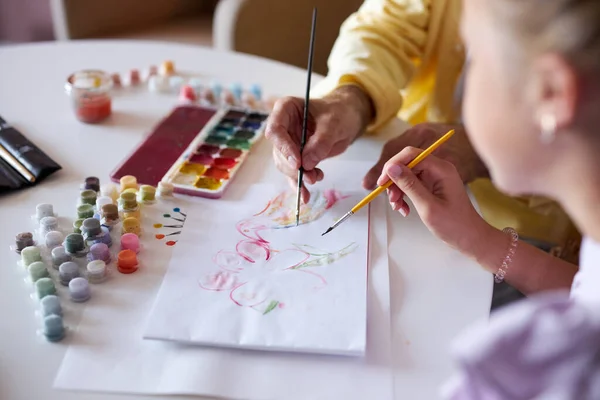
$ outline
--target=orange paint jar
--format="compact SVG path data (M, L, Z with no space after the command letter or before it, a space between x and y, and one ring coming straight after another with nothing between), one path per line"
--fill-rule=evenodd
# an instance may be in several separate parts
M65 90L67 94L71 99L77 120L87 123L97 123L105 119L111 115L112 109L111 89L113 84L112 76L102 71L96 70L83 70L75 73L69 76L65 85Z

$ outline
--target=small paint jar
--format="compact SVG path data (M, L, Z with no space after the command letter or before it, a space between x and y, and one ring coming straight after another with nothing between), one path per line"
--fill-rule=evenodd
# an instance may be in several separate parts
M174 64L171 60L166 60L161 64L160 69L160 74L163 76L170 76L175 74L175 69Z
M109 249L112 245L112 239L109 232L109 227L103 226L102 229L102 234L97 236L93 241L93 244L102 243L106 245Z
M93 205L87 204L82 204L77 207L77 215L78 219L82 219L93 218L94 214L94 209Z
M38 279L35 283L36 292L38 299L42 300L45 296L52 295L56 295L56 288L52 280L52 279L46 277Z
M42 203L44 204L38 204L36 207L36 216L35 216L38 221L45 217L53 217L55 216L52 204Z
M162 181L158 183L157 194L160 197L169 197L173 195L174 189L174 185L171 183Z
M141 227L140 223L138 219L134 217L128 217L123 220L122 227L122 235L128 233L132 233L138 236L139 237L141 237Z
M71 98L76 116L80 121L87 123L96 123L105 119L111 115L112 110L110 90L113 82L111 77L103 71L95 70L83 70L75 73L69 76L65 85L65 90L68 96Z
M119 222L119 214L118 207L114 204L107 204L102 206L100 213L101 221L102 224L110 227L114 225Z
M120 178L120 191L122 192L130 188L137 190L138 185L136 176L127 175Z
M150 65L148 69L148 76L154 76L158 74L158 69L156 65Z
M105 263L109 263L111 258L110 253L108 246L104 243L96 243L91 246L88 255L88 260L90 261L101 260L105 262Z
M97 194L95 191L91 190L82 190L80 194L80 204L88 204L94 206L96 203L97 198Z
M114 88L118 88L122 87L122 82L121 77L119 73L114 73L111 75L112 83Z
M249 90L252 95L259 101L262 99L262 90L261 86L257 84L254 84L250 86Z
M45 236L45 243L47 248L51 250L55 248L56 247L61 246L64 239L63 235L61 232L57 231L49 231Z
M139 70L137 69L131 69L129 73L129 85L132 86L136 86L140 84L141 83L141 79Z
M21 251L21 259L23 266L28 267L33 263L38 261L42 261L40 250L40 249L34 246L30 246L25 248Z
M178 76L172 76L168 78L168 83L170 91L174 93L179 93L181 89L181 87L184 85L184 81L182 77ZM189 85L193 87L196 91L196 88L193 83L191 83L195 80L194 79L190 80Z
M90 288L88 282L85 278L80 277L76 277L71 280L68 285L70 297L73 302L84 302L90 299L91 295Z
M88 263L86 268L87 270L87 278L90 283L101 283L105 281L107 277L106 264L103 260L95 260Z
M62 316L63 313L59 298L55 295L48 295L40 300L41 313L44 318L50 315L55 315Z
M245 92L242 94L241 101L243 106L253 110L258 108L257 105L258 101L256 99L251 93Z
M139 238L136 234L130 233L126 233L121 236L121 249L124 250L131 250L135 252L136 254L139 253L140 249L140 243Z
M72 255L82 253L85 249L85 245L84 238L82 234L73 233L66 236L63 246L66 250L66 252Z
M180 102L187 103L192 103L197 101L198 99L195 92L194 88L188 85L183 85L180 90L179 99Z
M58 269L59 265L69 261L72 261L72 257L66 252L65 248L61 246L62 247L57 247L53 249L52 249L51 253L52 263L55 269Z
M221 104L231 106L237 105L237 101L235 97L231 92L227 90L223 90L223 91L220 98L221 100Z
M65 329L62 317L58 315L53 314L44 318L43 325L43 333L47 340L51 342L57 342L63 339L65 335Z
M123 210L133 210L137 208L138 207L137 198L136 194L131 192L124 192L120 194L119 203L119 207Z
M137 271L138 267L138 263L137 256L135 252L131 250L123 250L118 253L118 261L117 265L118 271L124 274L129 274Z
M73 226L73 232L76 233L81 233L81 227L83 223L84 219L78 219L74 221Z
M94 218L88 218L83 221L81 228L82 234L85 240L93 240L94 238L102 233L100 221Z
M31 264L28 269L30 279L31 279L32 283L34 283L38 280L42 278L46 278L50 276L45 264L40 261L38 261Z
M34 246L35 244L33 238L33 234L30 232L24 232L17 234L15 238L15 251L19 254L21 254L22 250L26 248L27 247Z
M237 101L241 101L242 93L243 92L242 85L239 83L235 83L231 84L229 89L231 93Z
M87 177L84 182L83 189L86 190L92 190L95 192L100 192L100 182L99 178L95 177Z
M45 217L40 220L40 230L42 234L43 235L45 235L49 232L58 230L58 219L55 217Z
M222 85L220 83L216 82L212 82L210 86L210 88L212 92L215 99L220 99L223 89Z
M152 186L148 185L141 185L140 188L139 193L138 191L139 202L145 204L154 204L156 201L156 190L157 189Z
M213 91L209 88L206 88L202 89L199 96L202 101L202 102L207 103L211 105L214 105L217 101L217 99Z
M115 184L110 183L105 185L101 186L100 193L101 196L105 196L110 197L113 201L114 203L118 198L118 190Z
M64 263L59 266L59 280L62 285L67 286L71 280L79 276L79 268L77 263L70 261Z
M128 218L134 218L139 221L141 221L141 211L140 207L135 208L137 209L130 210L132 209L124 210L123 211L123 218L124 220Z
M148 80L148 89L150 92L157 93L165 93L169 91L170 87L169 88L169 83L166 77L160 76L151 76Z

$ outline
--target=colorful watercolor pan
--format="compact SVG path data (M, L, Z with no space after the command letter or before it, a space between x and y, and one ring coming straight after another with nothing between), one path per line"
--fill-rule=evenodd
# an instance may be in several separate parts
M201 131L167 172L162 180L173 184L176 193L211 198L220 198L236 175L246 159L253 146L263 135L266 120L268 115L239 109L229 108L220 110L208 121Z

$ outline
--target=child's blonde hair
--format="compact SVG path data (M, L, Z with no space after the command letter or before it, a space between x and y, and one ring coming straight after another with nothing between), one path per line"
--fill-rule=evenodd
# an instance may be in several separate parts
M495 11L502 17L501 24L509 24L511 33L519 43L524 43L523 49L529 54L538 54L543 52L554 51L563 55L574 66L594 73L600 69L600 0L490 0L496 8Z

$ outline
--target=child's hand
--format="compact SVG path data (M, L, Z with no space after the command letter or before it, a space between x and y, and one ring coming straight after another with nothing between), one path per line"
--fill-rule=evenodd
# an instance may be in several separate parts
M404 216L408 215L410 208L403 200L404 195L408 196L422 220L431 232L452 247L470 256L475 256L485 245L485 237L493 228L486 223L478 214L471 203L463 184L462 180L453 164L433 156L428 157L411 170L406 165L416 157L422 150L411 147L407 147L387 162L377 183L381 186L392 179L395 184L388 188L388 196L392 208Z

